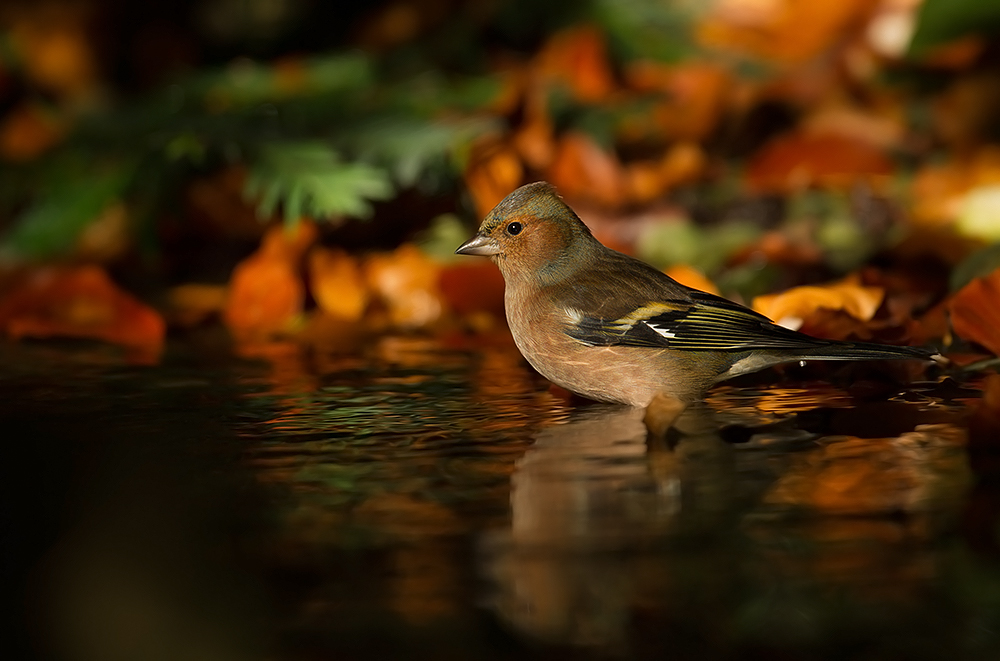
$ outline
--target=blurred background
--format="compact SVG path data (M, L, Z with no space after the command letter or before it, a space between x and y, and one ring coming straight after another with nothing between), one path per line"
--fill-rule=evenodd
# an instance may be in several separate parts
M1000 72L992 38L1000 22L999 3L933 0L844 1L829 7L789 0L527 2L397 1L371 5L303 0L214 0L142 3L82 0L75 2L6 2L0 17L0 324L11 337L62 335L94 337L125 345L140 360L154 359L167 327L180 330L222 318L236 337L295 336L321 315L380 328L429 327L448 320L479 329L501 321L499 280L487 266L452 261L451 252L501 198L520 184L542 178L555 184L603 242L652 262L685 282L744 300L791 286L854 277L841 293L828 293L823 313L799 300L757 308L824 336L875 335L891 341L921 342L948 336L941 309L919 326L913 321L998 262L997 249L983 251L1000 237L1000 150L996 149ZM959 321L959 335L982 343L984 333ZM884 297L893 309L871 323Z

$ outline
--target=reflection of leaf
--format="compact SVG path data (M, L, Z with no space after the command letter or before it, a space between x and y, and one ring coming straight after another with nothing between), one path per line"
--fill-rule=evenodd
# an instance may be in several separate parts
M920 7L918 15L917 26L909 46L910 55L919 55L936 45L970 34L986 34L1000 28L1000 3L993 0L925 0Z
M4 247L18 254L38 258L49 256L66 250L72 246L80 232L110 204L123 193L131 174L124 167L101 171L50 188L50 191L26 209L4 241Z
M262 216L268 216L275 212L279 204L283 205L284 219L294 221L303 216L320 219L342 216L365 217L371 213L370 201L389 198L394 191L384 170L370 165L342 162L334 150L321 142L298 142L269 145L261 150L258 160L252 167L245 188L245 194L250 197L259 197L258 210Z

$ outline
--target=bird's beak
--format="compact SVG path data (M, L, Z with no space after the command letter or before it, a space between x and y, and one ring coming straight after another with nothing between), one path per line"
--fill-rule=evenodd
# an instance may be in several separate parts
M455 254L468 255L490 256L500 253L500 247L494 239L479 233L477 234L457 248Z

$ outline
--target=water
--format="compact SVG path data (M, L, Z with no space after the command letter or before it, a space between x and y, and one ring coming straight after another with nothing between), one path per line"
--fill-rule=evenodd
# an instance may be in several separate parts
M506 340L377 338L348 355L280 343L242 348L235 354L210 332L173 345L158 367L129 367L113 349L78 344L0 344L0 422L7 455L3 463L6 593L21 616L11 646L18 655L62 659L367 659L682 658L875 659L1000 658L1000 563L995 473L969 457L965 422L976 384L917 383L902 391L862 375L826 383L805 370L722 387L683 416L670 438L648 442L640 413L618 407L570 402L548 391Z

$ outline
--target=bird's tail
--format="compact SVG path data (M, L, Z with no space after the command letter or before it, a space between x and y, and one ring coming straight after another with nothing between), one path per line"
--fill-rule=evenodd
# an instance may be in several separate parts
M859 360L904 359L931 360L940 363L946 363L947 359L934 349L923 347L885 345L858 342L836 342L828 345L807 350L801 352L801 360Z

